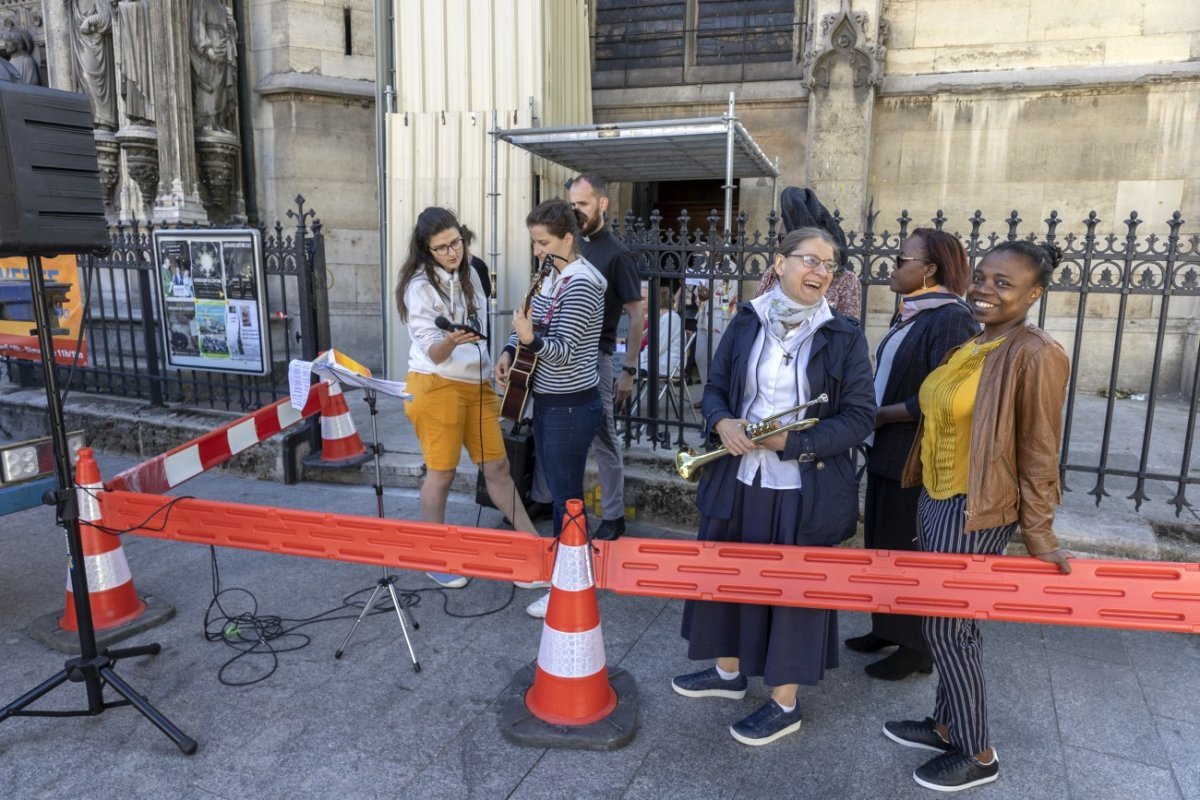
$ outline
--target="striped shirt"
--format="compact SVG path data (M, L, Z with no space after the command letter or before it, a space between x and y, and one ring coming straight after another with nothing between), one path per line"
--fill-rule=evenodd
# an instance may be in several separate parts
M531 317L535 324L542 323L545 327L528 348L539 357L532 381L532 389L535 397L546 395L570 395L594 389L598 386L597 361L603 320L604 298L607 283L603 276L586 260L579 258L560 271L553 270L531 302ZM514 353L519 341L515 331L509 337L505 352Z

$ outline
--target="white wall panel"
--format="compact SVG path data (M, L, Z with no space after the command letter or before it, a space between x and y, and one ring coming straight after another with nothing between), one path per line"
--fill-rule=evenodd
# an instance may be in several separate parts
M492 163L490 130L493 108L498 110L502 128L590 123L591 119L587 0L401 0L396 4L397 111L388 118L389 222L389 276L386 292L391 299L416 215L431 204L452 208L477 235L473 252L488 261L497 275L498 308L509 309L524 296L529 283L530 247L524 220L533 203L535 179L540 184L540 197L565 196L564 182L572 173L556 165L537 163L527 153L502 143L498 149L499 202L497 212L498 258L490 255L492 234L489 201ZM396 316L390 328L388 377L403 379L407 369L408 339ZM503 342L507 329L495 332L494 350Z

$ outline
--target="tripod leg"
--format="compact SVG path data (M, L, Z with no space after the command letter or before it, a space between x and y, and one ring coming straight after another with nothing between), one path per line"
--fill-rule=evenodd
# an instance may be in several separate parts
M197 750L197 743L181 731L146 700L127 684L108 667L103 667L99 670L101 676L113 690L129 701L133 706L173 741L184 754L192 755Z
M352 627L345 638L342 644L335 653L335 659L340 659L346 646L360 624L373 607L377 597L382 588L382 584L377 584Z
M419 673L421 670L420 664L416 657L408 632L404 614L393 583L388 583L388 589L399 619L403 636L413 664L414 671Z
M64 669L0 710L0 721L12 716L69 679L69 673Z
M115 661L121 659L130 658L147 655L158 655L161 651L161 645L157 643L152 644L132 647L129 648L105 649L102 654Z

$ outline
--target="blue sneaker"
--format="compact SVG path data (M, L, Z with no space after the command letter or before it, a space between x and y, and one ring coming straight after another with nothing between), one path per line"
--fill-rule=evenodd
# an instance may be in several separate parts
M455 589L464 587L470 582L468 578L454 574L426 572L426 575L441 587L449 589Z
M784 710L771 698L756 711L730 727L730 732L734 739L746 745L759 746L771 743L800 729L802 722L802 716L799 704L789 713Z
M687 697L716 697L740 700L745 696L748 684L746 676L742 674L731 680L722 679L714 666L697 672L675 677L671 684L674 692Z

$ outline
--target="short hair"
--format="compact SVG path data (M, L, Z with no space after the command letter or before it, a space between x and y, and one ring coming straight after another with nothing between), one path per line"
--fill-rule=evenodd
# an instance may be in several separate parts
M574 186L577 182L584 182L591 186L597 198L604 197L608 197L608 186L607 181L598 175L591 173L583 173L567 181L566 186L568 190Z
M947 232L927 227L919 227L912 231L911 238L919 239L925 252L925 259L936 266L934 280L956 295L963 295L967 288L970 276L970 270L965 249L960 240L955 236Z
M1026 259L1030 267L1035 270L1038 284L1045 290L1049 287L1054 271L1060 263L1063 257L1063 251L1057 246L1047 241L1039 244L1028 241L1019 240L1003 242L993 248L987 255L1003 252L1010 252L1018 255Z
M537 225L544 226L550 234L558 238L563 238L569 233L577 239L581 236L581 215L569 205L566 201L559 198L554 198L541 203L530 212L526 219L527 228Z
M777 252L785 256L790 255L804 242L813 239L818 239L830 245L833 251L833 260L840 262L841 248L833 235L827 229L809 226L794 229L785 235L779 245Z

